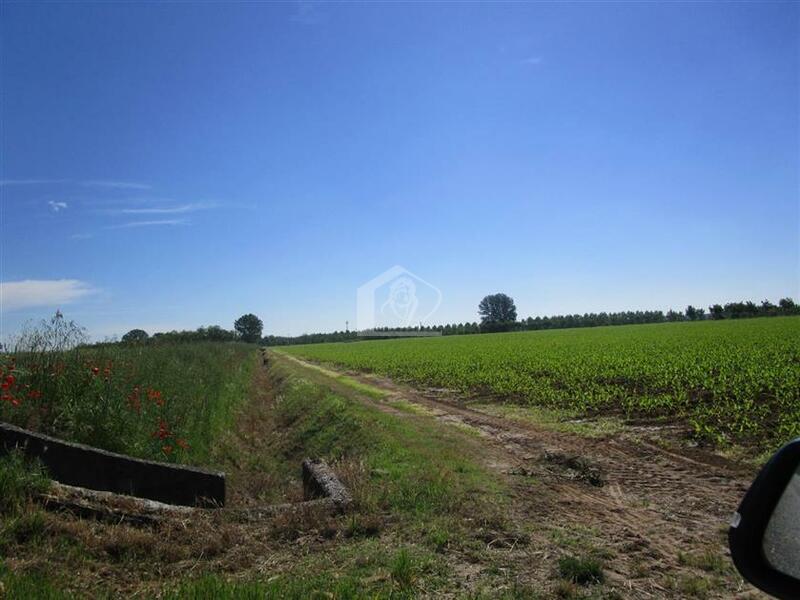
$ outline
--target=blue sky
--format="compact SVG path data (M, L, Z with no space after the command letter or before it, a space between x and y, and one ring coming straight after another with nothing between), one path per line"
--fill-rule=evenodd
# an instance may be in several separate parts
M474 321L481 296L501 290L515 298L520 315L672 307L742 299L800 297L798 182L800 159L800 5L793 3L386 3L382 4L250 3L3 3L2 9L2 156L0 161L2 337L59 308L99 338L140 326L150 331L218 324L228 327L244 311L261 315L268 333L285 334L341 329L356 316L356 288L394 265L402 265L440 290L442 302L431 322Z

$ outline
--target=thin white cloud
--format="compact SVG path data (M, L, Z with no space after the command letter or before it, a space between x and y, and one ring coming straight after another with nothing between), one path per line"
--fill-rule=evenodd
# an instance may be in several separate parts
M0 180L0 187L36 185L61 184L70 184L91 187L96 187L135 190L146 190L151 189L150 185L145 183L113 180L84 180L84 181L65 179L37 179L12 179Z
M53 200L47 202L53 212L58 212L67 208L68 204L62 201L51 201Z
M74 279L61 279L59 280L28 280L9 282L0 282L0 310L5 311L34 307L49 306L57 306L75 301L95 291L87 283Z
M162 226L172 226L183 225L189 222L185 219L167 219L163 220L133 221L122 224L110 226L106 229L120 229L141 227Z
M142 190L146 190L151 188L151 186L147 184L136 182L109 180L91 180L80 182L85 186L121 189Z
M161 196L139 195L128 196L127 194L103 194L98 196L81 198L81 203L88 208L98 212L119 213L121 209L126 207L149 206L169 206L177 204L179 201L173 198Z
M123 214L180 214L187 213L214 208L214 205L202 203L191 203L175 206L150 207L134 208L122 208L119 212Z
M6 180L0 180L0 187L16 186L35 185L57 184L70 183L70 180L58 179L8 179Z

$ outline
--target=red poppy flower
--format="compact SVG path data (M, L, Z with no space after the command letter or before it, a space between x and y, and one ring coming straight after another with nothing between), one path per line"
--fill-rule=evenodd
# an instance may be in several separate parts
M148 392L148 398L152 401L159 406L164 406L165 402L162 396L162 393L163 392L151 389Z
M179 447L185 450L189 449L189 444L185 439L179 438L176 442Z
M162 419L159 423L158 429L153 433L153 437L157 437L158 439L163 440L171 436L168 426L167 422Z
M138 397L138 395L134 396L135 395L132 395L128 398L128 402L135 412L140 413L141 409L141 403Z
M99 368L97 367L92 367L91 371L93 375L97 375L99 372Z
M162 451L166 454L169 455L172 451L173 449L171 445L165 445L162 447Z

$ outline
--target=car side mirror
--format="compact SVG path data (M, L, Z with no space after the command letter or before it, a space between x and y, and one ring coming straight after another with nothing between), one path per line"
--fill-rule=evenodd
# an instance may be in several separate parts
M780 599L800 599L800 438L780 449L761 470L743 499L729 529L729 545L733 562L744 578L763 591Z

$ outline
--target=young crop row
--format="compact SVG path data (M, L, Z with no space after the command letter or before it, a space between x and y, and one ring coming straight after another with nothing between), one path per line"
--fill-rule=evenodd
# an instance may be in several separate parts
M357 370L376 372L405 382L454 389L466 394L489 395L504 400L585 411L686 418L693 426L697 436L721 443L738 441L766 448L800 435L800 316L769 319L642 325L601 328L359 342L288 347L281 350L297 356Z
M143 458L200 464L206 461L215 436L230 425L233 410L246 395L256 355L252 345L205 342L156 346L131 346L113 345L100 348L80 348L60 351L42 350L0 355L0 420L66 439Z

